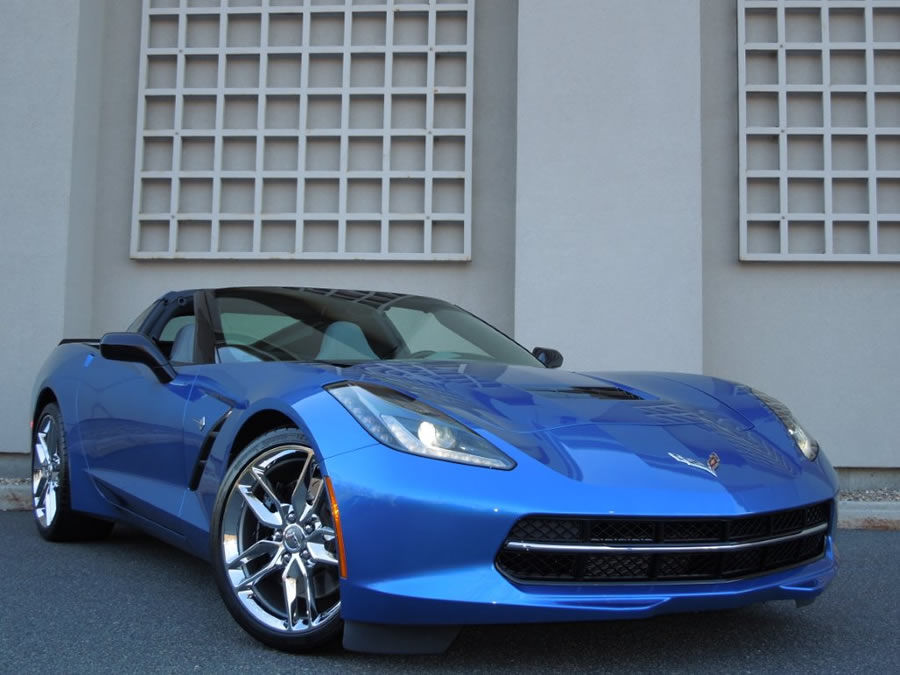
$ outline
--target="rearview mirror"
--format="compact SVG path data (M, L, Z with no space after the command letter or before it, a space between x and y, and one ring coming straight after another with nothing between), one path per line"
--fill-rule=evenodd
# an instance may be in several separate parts
M559 351L551 348L535 347L531 353L547 368L557 368L561 366L563 362L563 356Z
M160 382L165 384L173 380L176 376L176 372L169 362L155 344L145 335L141 333L119 332L115 333L108 333L101 338L100 345L100 353L105 358L111 360L140 363L149 367Z

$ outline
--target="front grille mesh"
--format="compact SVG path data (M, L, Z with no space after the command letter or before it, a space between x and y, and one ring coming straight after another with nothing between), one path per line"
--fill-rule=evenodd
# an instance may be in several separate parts
M649 555L628 555L611 556L595 555L588 556L585 566L585 579L615 579L619 580L640 579L646 577L649 571Z
M520 521L514 527L509 538L549 542L575 542L580 540L582 531L582 522L572 519L544 518L530 518Z
M590 522L590 541L595 542L614 543L653 542L655 538L655 524L651 521L600 520Z
M820 557L824 552L826 533L821 531L786 541L771 541L777 538L798 533L809 528L829 523L833 503L827 501L806 507L760 515L730 518L659 519L548 517L526 517L515 523L507 541L531 543L629 545L708 545L736 543L753 545L749 548L735 550L684 552L598 552L589 550L557 552L503 548L496 558L497 568L515 580L558 582L725 580L744 577L797 565Z

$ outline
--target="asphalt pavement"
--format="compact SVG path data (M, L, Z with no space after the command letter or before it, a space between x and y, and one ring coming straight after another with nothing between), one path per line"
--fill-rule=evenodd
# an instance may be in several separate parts
M50 544L38 537L29 512L0 512L0 570L4 598L0 606L0 673L281 673L451 673L602 672L657 673L895 673L900 662L900 585L896 571L900 553L900 532L841 530L838 539L842 568L836 581L814 605L799 609L787 601L715 613L676 615L645 620L594 623L467 627L444 655L405 657L350 654L336 647L313 655L290 655L268 649L247 636L233 621L220 600L207 564L138 532L118 526L106 541L87 544Z

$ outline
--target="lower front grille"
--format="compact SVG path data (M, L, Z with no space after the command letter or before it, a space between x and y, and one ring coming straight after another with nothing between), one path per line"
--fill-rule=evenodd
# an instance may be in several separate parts
M496 559L497 568L512 579L530 582L606 582L728 580L756 575L802 564L824 555L826 536L832 510L830 501L798 509L730 519L656 519L527 517L517 522ZM528 540L521 535L537 535Z

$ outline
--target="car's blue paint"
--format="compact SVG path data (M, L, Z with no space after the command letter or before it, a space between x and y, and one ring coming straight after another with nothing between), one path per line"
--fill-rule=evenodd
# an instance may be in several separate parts
M194 374L181 373L171 382L161 384L145 365L96 358L85 370L85 376L79 388L77 414L80 424L81 447L89 472L98 490L114 503L177 534L182 534L180 514L185 482L184 414L194 381ZM135 410L135 402L144 402L139 412Z
M239 431L257 413L276 410L305 433L332 481L341 510L348 574L341 587L343 617L355 621L435 624L578 620L645 616L661 612L722 608L775 599L807 600L821 592L836 572L830 531L825 557L805 566L748 579L720 583L553 585L512 583L494 567L494 557L516 519L527 514L723 516L759 513L815 503L836 496L836 475L822 453L814 463L802 458L776 417L743 386L702 376L643 373L581 374L521 366L452 362L378 362L347 367L273 362L179 366L177 379L163 385L145 366L106 360L89 344L65 344L55 350L38 377L33 399L49 390L60 404L69 446L73 508L134 524L199 556L207 557L211 510ZM500 471L440 461L399 452L377 443L323 387L344 380L383 384L420 399L472 428L516 461L513 471ZM226 414L195 491L188 485L211 427ZM640 395L642 400L602 400L584 392L610 384ZM704 462L712 451L722 458L717 477L673 459L669 452Z

